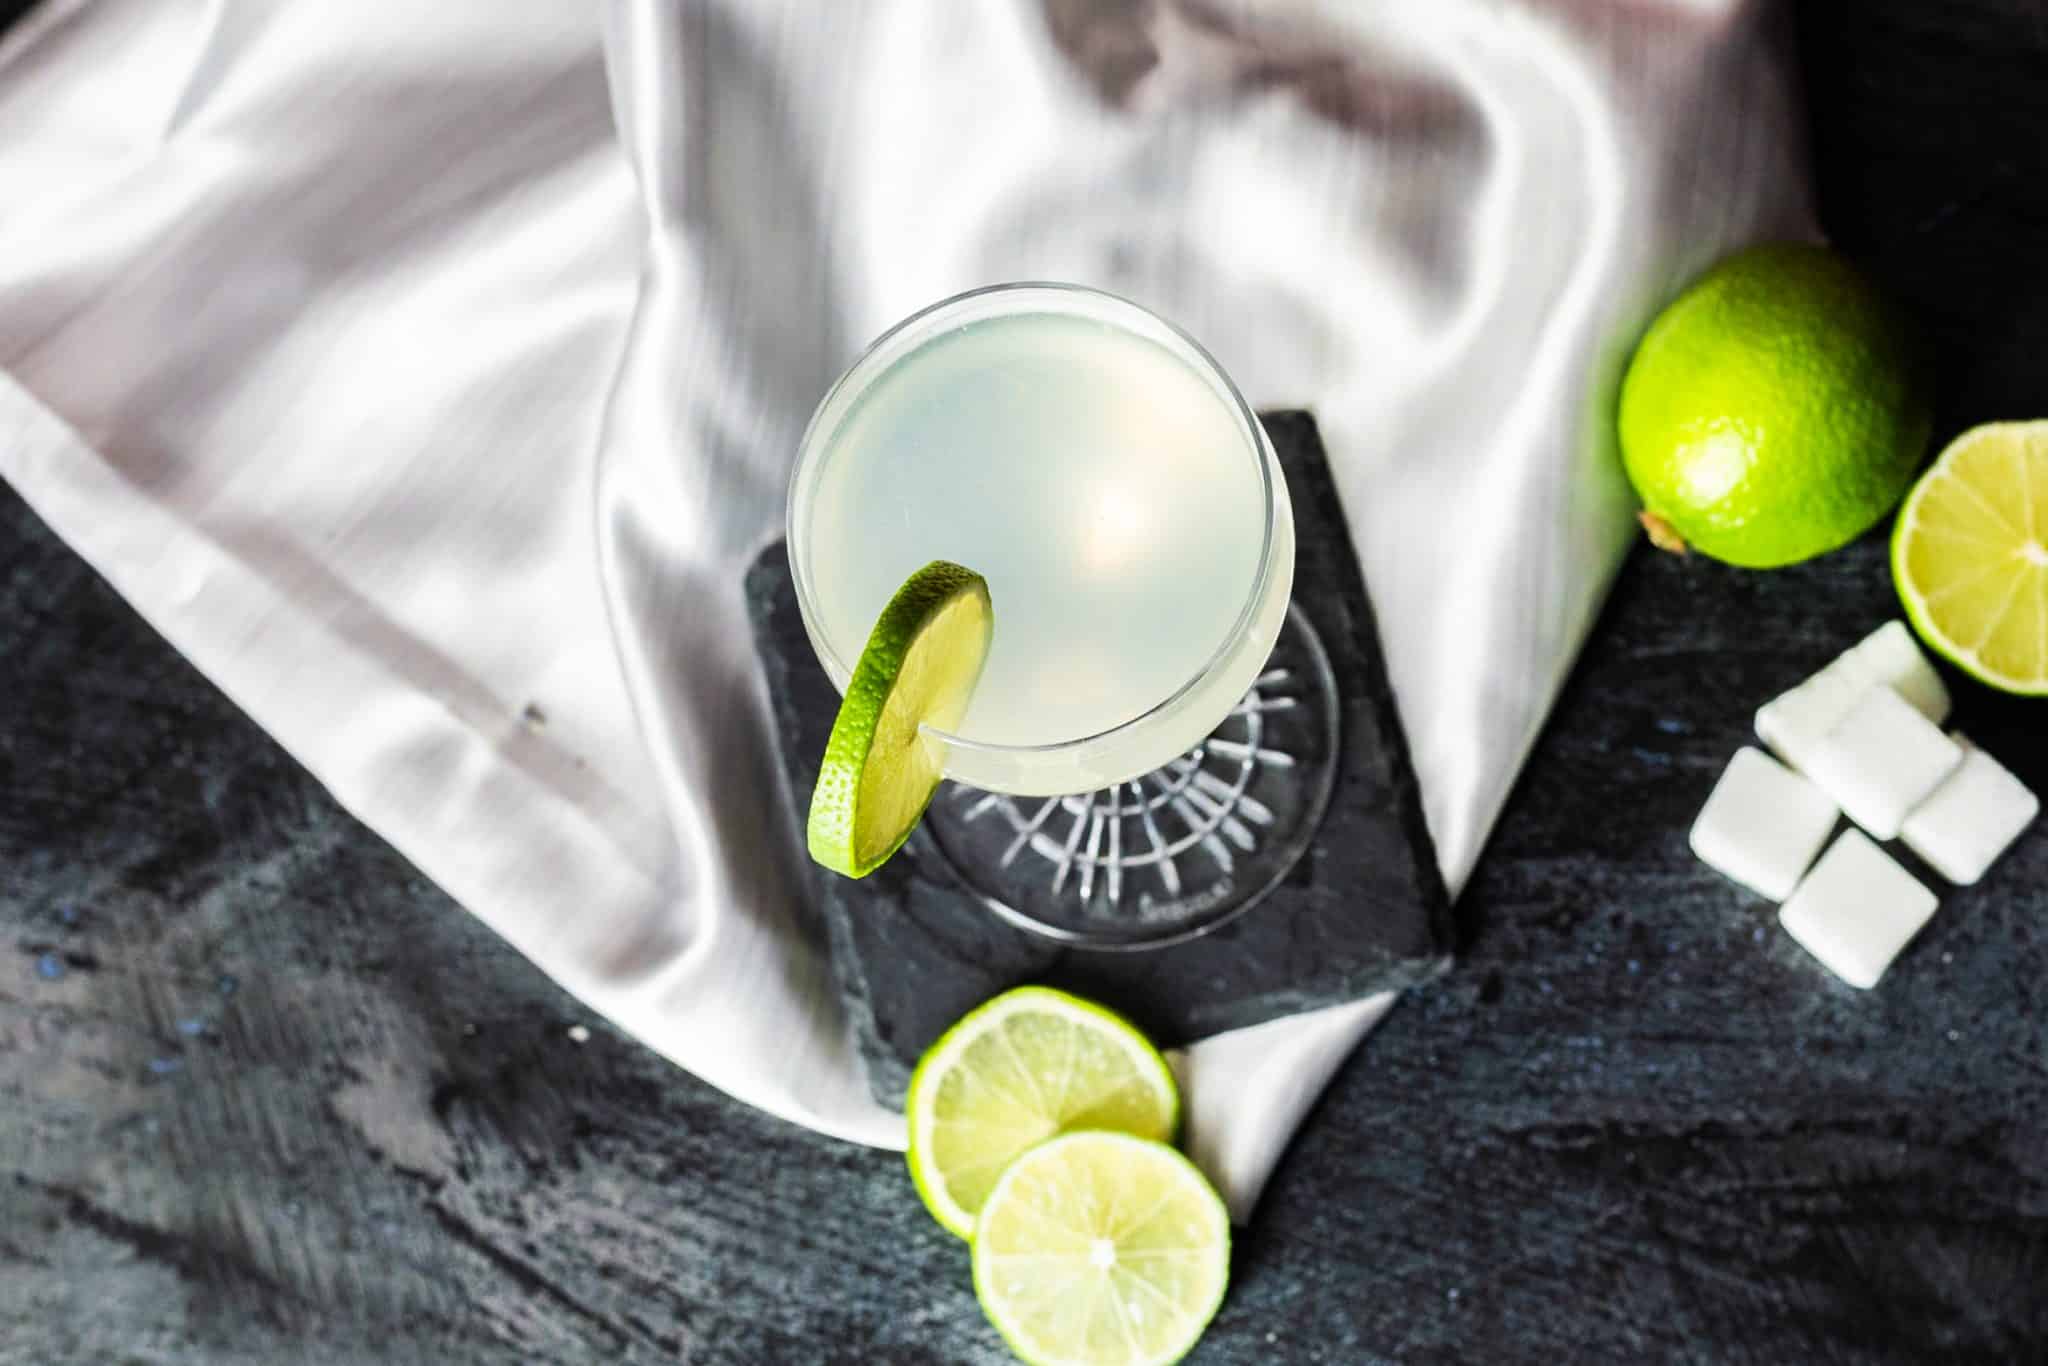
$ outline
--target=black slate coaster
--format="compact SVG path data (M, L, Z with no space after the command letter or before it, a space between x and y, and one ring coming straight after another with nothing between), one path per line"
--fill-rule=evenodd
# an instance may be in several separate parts
M872 1091L884 1103L900 1105L915 1058L954 1020L987 997L1024 982L1048 983L1101 1001L1127 1014L1164 1045L1180 1045L1211 1034L1426 981L1448 968L1452 935L1448 902L1385 671L1371 608L1313 418L1300 412L1264 417L1290 489L1298 537L1294 600L1322 637L1342 700L1339 766L1329 811L1311 849L1266 900L1211 934L1179 945L1143 952L1095 952L1067 948L1001 921L962 889L921 830L892 862L860 882L810 869L840 987L854 1019ZM772 699L796 820L800 825L839 700L806 639L783 544L776 542L750 568L745 586L755 639Z

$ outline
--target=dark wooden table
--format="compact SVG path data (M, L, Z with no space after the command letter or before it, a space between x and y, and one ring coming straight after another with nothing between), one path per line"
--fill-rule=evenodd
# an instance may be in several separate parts
M1003 1362L973 1302L959 1247L922 1214L896 1158L821 1139L731 1103L591 1017L366 831L146 628L8 493L0 493L0 1165L0 1363ZM1872 542L1798 570L1759 576L1642 554L1629 568L1460 909L1460 968L1403 1004L1338 1078L1288 1156L1240 1249L1232 1297L1193 1361L2021 1361L2048 1359L2048 837L2036 832L1976 891L1956 894L1878 992L1859 995L1823 976L1751 901L1690 860L1683 832L1754 706L1891 612L1881 544ZM2048 412L2048 5L1893 1L1799 11L1828 226L1914 310L1943 370L1943 436L1970 421ZM1963 725L2048 791L2048 708L1962 690Z

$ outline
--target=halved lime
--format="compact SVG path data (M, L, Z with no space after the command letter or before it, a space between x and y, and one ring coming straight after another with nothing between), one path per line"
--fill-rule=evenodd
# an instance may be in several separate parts
M1187 1158L1164 1144L1111 1132L1077 1130L1027 1151L1006 1169L983 1205L972 1256L976 1293L986 1315L1018 1355L1035 1366L1167 1366L1191 1350L1221 1303L1228 1279L1230 1236L1228 1215L1221 1198Z
M853 671L831 733L808 814L807 839L810 855L829 870L860 878L885 862L909 837L929 804L941 778L941 757L920 731L923 726L952 730L963 716L987 655L993 629L992 603L985 581L977 574L950 562L936 561L913 573L884 608Z
M996 997L962 1018L927 1051L913 1073L906 1102L909 1165L917 1190L936 1220L960 1237L973 1237L977 1210L1015 1157L1055 1134L1078 1128L1113 1130L1149 1139L1170 1140L1177 1130L1181 1106L1178 1087L1163 1057L1134 1026L1102 1007L1046 987L1022 987Z
M1934 650L1989 685L2013 693L2048 696L2048 421L1980 425L1955 439L1909 494L1893 533L1892 560L1895 583L1911 622Z

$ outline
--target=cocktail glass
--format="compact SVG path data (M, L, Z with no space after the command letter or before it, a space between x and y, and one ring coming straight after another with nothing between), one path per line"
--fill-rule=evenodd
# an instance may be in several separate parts
M788 551L804 624L821 665L842 693L879 611L909 574L936 558L962 563L987 578L995 610L992 650L966 715L952 733L926 728L948 778L909 852L939 858L985 905L1018 925L1084 948L1153 947L1208 932L1258 903L1305 851L1326 806L1336 766L1337 708L1329 664L1311 626L1289 603L1295 556L1293 515L1282 470L1261 424L1216 362L1186 334L1135 303L1068 284L1018 283L973 290L922 310L877 339L823 399L802 440L788 500Z

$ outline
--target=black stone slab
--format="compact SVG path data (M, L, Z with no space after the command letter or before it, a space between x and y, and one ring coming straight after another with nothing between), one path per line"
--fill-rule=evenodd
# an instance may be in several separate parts
M1000 920L963 889L923 831L886 867L858 882L813 869L813 886L829 930L835 971L857 1026L871 1087L881 1101L900 1104L912 1063L948 1024L990 995L1026 981L1052 984L1111 1004L1169 1045L1427 980L1448 967L1451 936L1448 904L1381 656L1373 616L1314 421L1303 413L1282 413L1264 418L1290 486L1297 533L1295 601L1321 635L1342 700L1338 775L1328 814L1311 849L1265 901L1208 936L1144 953L1072 950ZM747 597L799 823L839 701L805 635L782 543L766 549L747 574Z

